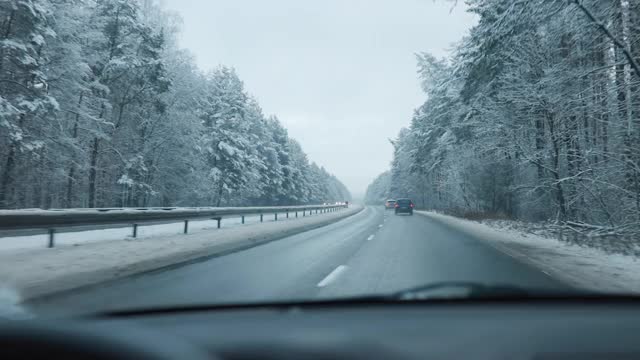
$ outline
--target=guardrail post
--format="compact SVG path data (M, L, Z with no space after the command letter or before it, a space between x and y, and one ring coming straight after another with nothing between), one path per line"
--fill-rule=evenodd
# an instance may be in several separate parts
M49 248L53 248L54 246L54 239L55 229L49 229L48 232L49 235L48 240L48 246Z
M260 214L260 222L263 222L263 214Z
M220 229L221 227L221 218L219 218L215 219L217 220L217 228Z
M277 221L278 219L278 214L276 213L274 213L274 221Z
M245 224L245 217L243 214L241 217L241 223L244 224Z
M133 224L133 226L132 237L135 238L137 237L138 224Z
M298 211L295 211L295 217L298 218Z
M307 216L305 214L305 210L303 210L303 217Z
M188 233L188 224L189 220L185 220L184 223L184 228L183 233L186 234Z
M286 211L286 216L287 220L289 217L289 213L290 212Z

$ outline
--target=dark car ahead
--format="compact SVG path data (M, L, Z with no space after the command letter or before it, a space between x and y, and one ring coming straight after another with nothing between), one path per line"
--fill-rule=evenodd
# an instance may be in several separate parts
M395 213L396 215L400 213L408 213L409 215L413 215L414 203L409 199L397 199L395 203Z

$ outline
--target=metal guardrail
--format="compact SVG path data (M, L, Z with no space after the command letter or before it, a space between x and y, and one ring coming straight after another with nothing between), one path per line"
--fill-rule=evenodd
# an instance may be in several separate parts
M7 236L17 236L26 234L49 233L49 247L55 247L55 232L67 232L132 226L132 237L137 237L138 226L168 223L183 223L183 233L188 234L189 220L203 220L208 219L217 220L217 228L221 227L222 218L241 218L244 225L246 215L260 216L260 222L264 221L264 215L273 215L276 222L279 214L283 214L287 219L291 216L304 217L313 214L324 213L338 211L348 205L313 205L308 206L260 207L238 207L216 208L211 207L189 208L116 208L29 210L0 210L0 237Z

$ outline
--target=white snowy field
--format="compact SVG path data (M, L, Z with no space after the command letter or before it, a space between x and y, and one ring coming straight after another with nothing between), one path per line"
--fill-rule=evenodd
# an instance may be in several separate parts
M640 293L640 259L633 256L607 253L599 249L569 244L553 238L527 233L496 223L485 224L428 211L415 211L420 214L431 218L475 237L483 240L498 250L521 261L529 263L558 279L581 288L616 293Z
M76 246L88 243L115 240L121 240L132 239L132 226L125 227L69 232L60 231L55 234L55 247ZM48 235L44 233L36 235L16 236L3 236L0 231L0 254L9 251L13 251L30 250L47 247L48 243ZM149 225L139 225L137 231L137 238L141 239L158 236L167 235L183 234L183 222L179 221L174 223L170 223ZM188 233L196 233L217 228L217 220L189 220ZM221 228L228 228L242 225L240 216L221 219ZM260 223L260 219L259 215L245 216L245 225ZM264 216L263 221L268 222L274 221L273 213ZM285 221L284 214L280 214L277 221Z

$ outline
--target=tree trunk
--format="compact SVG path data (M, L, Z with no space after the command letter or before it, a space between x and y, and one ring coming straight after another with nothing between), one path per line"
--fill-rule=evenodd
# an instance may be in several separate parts
M633 125L632 143L636 147L632 152L632 156L634 175L634 179L636 202L636 219L640 222L640 174L638 170L640 167L640 152L638 148L640 141L640 90L638 81L632 81L630 88L631 98L630 103L634 105L630 110L633 121ZM629 47L629 51L633 59L640 63L640 1L629 1L629 28L632 29L629 34L629 39L627 43ZM639 80L640 76L636 68L636 76L634 79Z
M567 217L566 201L562 184L560 181L560 142L558 134L556 134L556 128L554 122L554 118L550 113L547 117L548 126L551 139L552 149L552 160L554 184L556 195L556 201L558 205L559 212L558 213L558 220L565 221Z
M90 160L89 179L89 194L88 207L92 208L96 207L96 190L97 168L97 162L99 153L99 149L100 141L98 137L94 137L92 147Z
M576 210L580 208L581 203L578 191L578 185L580 182L581 163L580 154L581 153L578 138L579 134L577 120L576 116L571 116L566 125L566 129L564 130L567 165L567 175L570 179L567 181L566 196L573 205L567 209L568 218L572 219L577 216Z
M6 21L6 29L5 27L2 37L3 35L3 40L6 40L11 34L12 29L16 11L14 10L13 10ZM7 76L2 72L4 72L5 50L5 46L0 46L0 75L3 79Z
M223 182L222 180L221 180L218 186L217 197L216 203L216 207L219 207L221 203L223 190L224 189Z
M9 208L8 194L7 194L11 177L11 173L13 170L15 162L15 153L16 147L14 142L12 140L9 150L5 163L5 165L0 186L0 208Z
M616 65L615 68L615 80L617 95L617 106L620 122L624 148L622 156L625 164L624 176L625 188L633 191L635 183L635 170L633 164L633 143L632 139L633 135L633 123L631 116L630 92L627 75L629 64L627 64L624 52L629 48L625 39L628 32L627 27L627 17L622 0L616 2L617 7L614 19L614 36L624 42L621 46L617 46L614 52Z
M76 165L75 164L75 156L71 155L71 163L68 171L67 182L66 195L66 199L65 206L68 208L72 207L73 184L75 180ZM72 139L74 139L74 143L78 136L78 131L80 115L79 114L80 109L83 99L83 93L81 93L79 97L77 110L75 116L73 131L72 135Z
M4 171L2 178L0 182L0 208L9 208L8 192L9 186L11 182L11 175L13 171L15 166L16 150L17 146L16 141L12 139L10 142L9 151L5 162ZM19 129L23 127L25 115L21 114L19 120L18 125Z
M70 167L68 174L67 184L66 191L66 196L65 207L70 208L73 206L72 201L73 188L73 184L75 176L75 173L76 169L74 164L73 163Z
M536 117L535 124L536 132L535 145L536 151L537 173L538 183L542 182L544 178L544 169L542 165L543 159L543 153L545 146L545 135L544 120L540 117Z
M89 185L88 207L92 208L96 207L96 193L97 171L98 171L97 166L100 147L100 139L96 136L95 136L92 143L90 159L89 180ZM106 109L103 103L98 118L102 119L105 113Z

